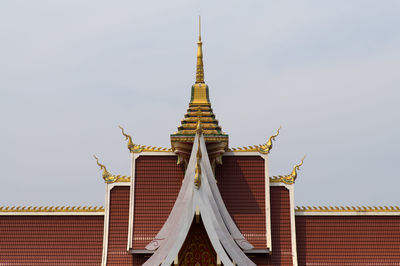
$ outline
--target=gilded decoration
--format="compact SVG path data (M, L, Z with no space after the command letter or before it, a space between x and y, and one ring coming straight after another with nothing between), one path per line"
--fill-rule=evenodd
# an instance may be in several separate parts
M270 182L273 183L282 183L290 185L295 183L295 181L297 178L297 172L303 164L303 162L306 156L304 156L299 164L295 165L291 173L291 174L283 176L276 176L270 177Z
M211 106L209 95L209 88L204 79L204 67L202 45L200 27L199 23L199 35L197 45L196 80L191 89L191 96L188 109L177 131L171 134L171 143L172 149L180 158L177 163L185 163L190 152L190 148L183 147L181 144L188 144L192 145L195 138L197 122L200 120L202 124L202 130L209 154L216 152L214 156L219 156L227 150L229 138L227 134L223 132L215 115ZM217 143L222 144L218 147L223 147L223 151L219 148L210 152L208 144L215 144Z
M279 134L280 128L281 130L281 126L280 126L275 135L270 136L266 144L260 146L259 148L259 152L263 154L269 154L273 146L273 142L271 141L275 141L275 139Z
M39 212L104 212L104 207L100 206L11 206L13 207L8 206L4 207L5 206L0 206L0 212L26 212L30 213Z
M118 175L113 175L109 173L104 165L100 163L99 162L98 158L94 155L93 155L96 160L97 164L103 172L102 175L103 180L104 178L105 183L109 184L117 182L129 182L131 177Z
M202 157L202 154L200 148L200 137L198 139L198 148L196 156L196 161L195 172L194 183L196 188L199 189L201 185L201 170L200 161ZM200 120L199 119L198 125L196 131L199 135L200 136L202 131L201 124Z
M298 212L400 212L400 207L398 206L296 206L295 211Z
M119 127L121 130L123 135L128 142L127 146L130 151L130 152L135 153L140 153L143 149L138 145L133 143L132 138L131 136L125 133L123 128L120 125Z
M128 142L127 146L129 150L131 153L150 152L172 152L172 150L171 148L167 148L155 146L150 146L134 144L131 136L125 133L124 129L120 126L119 127L121 130L123 135Z
M258 145L246 146L241 147L229 148L228 151L233 152L258 152L262 154L269 154L273 146L273 141L275 141L275 139L279 134L281 127L278 128L277 133L269 137L267 143Z
M178 257L178 261L177 265L184 266L204 266L202 265L213 266L219 265L218 262L218 258L205 230L203 223L199 216L199 223L193 223L184 243L179 253Z

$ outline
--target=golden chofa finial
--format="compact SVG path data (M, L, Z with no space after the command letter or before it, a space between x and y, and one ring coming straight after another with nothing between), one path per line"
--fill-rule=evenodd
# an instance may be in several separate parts
M113 183L119 180L120 179L126 179L130 177L118 175L113 175L108 172L104 164L99 163L98 157L94 155L93 156L96 160L97 164L103 172L102 175L102 177L106 183L111 184L109 183Z
M134 153L138 153L142 151L142 149L139 145L135 145L132 140L132 137L129 135L125 133L124 128L123 129L120 125L119 127L122 131L122 135L126 137L124 138L129 141L128 142L127 146L130 151L130 152Z
M279 134L280 130L282 127L280 126L275 135L270 136L267 143L259 147L259 152L263 154L269 154L273 146L273 141L275 141L275 139Z
M297 178L297 172L303 164L303 162L306 156L304 155L299 164L295 165L290 175L289 175L284 178L284 182L289 184L293 184Z
M98 157L94 155L93 156L96 160L97 164L103 172L102 175L102 177L106 183L112 183L112 182L109 182L112 181L112 176L107 170L105 166L106 165L104 165L100 163L99 162ZM111 180L110 179L111 177ZM113 181L114 182L116 181Z
M275 176L270 178L270 182L279 183L281 182L285 184L290 185L294 184L296 179L297 179L297 172L300 168L300 167L303 163L304 160L306 156L304 156L299 164L295 165L291 173L291 174L283 176Z
M201 31L201 18L199 15L199 38L197 52L197 56L196 75L196 83L204 83L204 72L203 57L202 50Z

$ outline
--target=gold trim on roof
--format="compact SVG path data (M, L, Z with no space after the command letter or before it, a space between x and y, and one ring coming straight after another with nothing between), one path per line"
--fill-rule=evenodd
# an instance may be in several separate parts
M259 152L263 154L269 154L273 146L273 142L271 141L275 141L275 139L279 134L280 128L281 130L281 126L280 126L275 135L270 136L266 144L260 146L259 148Z
M138 153L142 151L142 147L141 149L140 145L134 144L132 140L132 137L124 132L124 130L120 125L119 127L121 130L124 137L125 135L125 139L129 141L128 142L127 146L130 151L130 152L137 153Z
M125 135L125 139L128 141L127 146L130 152L134 153L147 152L172 152L172 150L171 148L167 148L154 146L150 146L135 144L133 143L132 138L131 136L125 133L124 129L120 126L119 127L121 130L124 137Z
M125 177L125 176L121 177L116 181L119 182L130 182L131 181L131 177L129 176Z
M30 213L35 212L104 212L104 207L102 206L10 206L0 206L0 212L26 212Z
M261 145L255 145L251 146L245 146L241 147L229 148L228 151L233 152L258 152Z
M400 212L400 207L398 206L296 206L295 211L298 212Z
M306 156L303 156L300 163L294 166L293 170L292 170L291 174L283 176L279 175L280 176L276 176L270 177L270 182L273 183L282 183L290 185L295 183L295 181L297 178L297 172L300 168L301 165L303 165L303 162Z
M259 152L262 154L269 154L273 146L273 141L275 141L275 139L279 134L280 130L282 127L280 126L275 135L270 136L267 142L268 143L258 145L246 146L241 147L229 148L228 151L233 152Z
M130 178L129 176L116 175L113 175L108 172L104 164L99 163L98 158L94 155L93 155L96 160L97 164L103 172L102 175L103 180L104 178L105 183L109 184L117 182L127 182L131 179ZM119 181L122 180L124 181Z
M194 140L194 136L188 136L182 135L184 136L175 135L171 135L171 142L193 142ZM228 141L228 136L207 136L205 135L204 137L207 143L208 142L215 142Z
M172 149L171 148L167 148L154 146L148 146L142 145L139 147L141 147L143 152L172 152Z

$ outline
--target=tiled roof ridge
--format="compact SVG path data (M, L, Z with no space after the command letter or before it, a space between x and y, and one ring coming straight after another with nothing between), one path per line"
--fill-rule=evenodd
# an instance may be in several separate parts
M0 212L30 212L28 213L37 212L104 212L104 207L102 206L0 206Z
M245 146L241 147L233 148L228 149L228 151L235 152L259 152L262 154L269 154L273 146L273 141L275 141L275 139L279 134L280 130L282 127L280 126L275 135L270 136L267 142L268 143L262 144L249 146Z
M128 142L127 146L130 152L134 153L147 152L172 152L172 148L166 148L157 146L153 146L143 145L133 143L132 138L131 136L125 133L124 128L123 129L120 125L119 127L121 130L123 135Z
M296 206L295 211L298 212L400 212L400 207L398 206Z

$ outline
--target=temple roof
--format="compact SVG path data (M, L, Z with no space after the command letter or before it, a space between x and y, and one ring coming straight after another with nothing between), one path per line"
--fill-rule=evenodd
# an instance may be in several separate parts
M236 265L256 265L244 254L243 250L248 250L253 249L253 245L248 242L238 228L227 210L217 186L215 177L213 173L200 123L199 121L196 131L195 140L191 150L191 154L182 185L176 201L167 220L156 236L146 247L147 250L155 252L144 265L170 265L178 254L187 235L195 215L200 215L211 243L217 255L225 265L234 265L231 260L235 261Z

